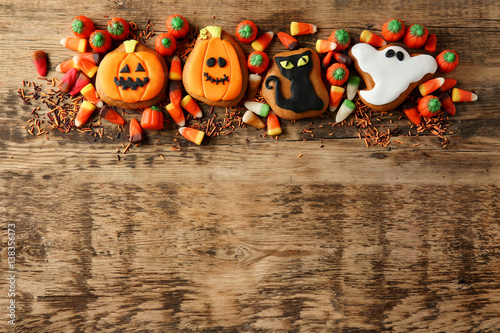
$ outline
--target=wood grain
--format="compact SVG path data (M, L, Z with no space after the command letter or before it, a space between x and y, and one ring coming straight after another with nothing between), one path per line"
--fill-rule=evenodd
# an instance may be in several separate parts
M255 2L219 1L215 4L192 0L181 2L147 1L57 1L19 2L0 0L0 103L0 206L2 266L0 270L0 332L459 332L500 332L500 190L499 93L500 77L498 47L500 7L496 1L425 2L375 1ZM384 129L399 126L402 134L388 147L365 147L355 126L332 127L335 114L294 122L282 122L284 133L276 140L252 128L236 128L232 134L211 138L199 147L183 141L172 125L157 133L147 133L147 141L117 159L116 149L128 140L113 125L103 124L107 137L98 138L74 131L67 134L51 131L48 136L31 136L25 129L32 107L23 104L16 92L23 80L38 81L29 56L34 49L46 50L52 67L74 54L58 44L69 33L69 22L76 14L90 16L101 28L114 15L133 21L143 30L150 19L156 31L163 33L165 20L170 13L183 14L193 26L220 25L230 33L242 19L253 19L261 31L287 31L290 21L297 20L317 24L316 35L299 37L302 46L313 47L317 38L327 38L333 29L344 27L355 41L364 28L379 32L384 21L396 17L407 23L424 23L438 38L438 50L453 49L461 56L458 70L444 76L457 79L461 88L477 92L479 101L459 104L446 135L450 142L444 150L439 139L427 133L417 135L398 110L374 120ZM16 327L7 324L7 224L16 224ZM284 51L277 39L268 48L269 55ZM224 119L225 109L215 108L218 119ZM206 116L211 108L201 105ZM127 120L138 114L126 113ZM61 77L52 70L48 76ZM242 45L247 55L251 47Z

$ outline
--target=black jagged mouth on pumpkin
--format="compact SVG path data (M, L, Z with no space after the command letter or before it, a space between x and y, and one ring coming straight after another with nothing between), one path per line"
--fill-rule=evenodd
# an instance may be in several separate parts
M126 78L125 80L121 75L119 78L115 77L114 80L116 86L121 86L123 90L125 90L130 88L131 90L135 90L139 87L142 87L149 82L149 77L146 77L142 79L138 78L137 77L134 81L131 77Z
M225 82L229 82L229 78L225 73L223 78L214 78L209 74L206 72L203 73L203 74L205 78L205 81L209 81L216 84L217 85L220 83L225 84Z

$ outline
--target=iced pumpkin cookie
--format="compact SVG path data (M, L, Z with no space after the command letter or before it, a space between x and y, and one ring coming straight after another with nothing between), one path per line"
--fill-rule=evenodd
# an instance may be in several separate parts
M262 95L275 113L281 118L290 120L294 120L321 115L327 109L329 98L328 92L325 87L321 77L321 66L319 57L315 51L307 48L280 53L275 55L262 86Z
M166 91L168 78L168 68L166 63L162 56L155 51L147 47L135 40L128 40L123 43L113 51L107 54L100 63L97 73L96 80L96 88L98 93L102 100L108 104L121 108L128 109L144 109L159 103L164 96Z
M352 47L349 53L353 60L356 69L364 79L366 89L358 91L358 95L364 104L376 111L388 111L395 108L405 101L413 89L423 82L431 78L437 69L437 62L432 56L424 54L414 54L410 55L404 48L393 45L387 45L377 50L373 46L363 43L358 43Z
M219 27L213 26L209 26L201 30L194 47L190 53L184 67L182 79L186 92L194 98L212 106L231 107L237 105L242 98L246 90L248 81L248 70L246 64L246 58L240 46L224 31Z

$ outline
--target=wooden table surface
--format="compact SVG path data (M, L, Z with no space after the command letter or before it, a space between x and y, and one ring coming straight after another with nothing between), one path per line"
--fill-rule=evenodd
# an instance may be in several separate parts
M237 2L115 0L109 1L0 1L0 207L2 264L0 276L2 332L378 332L500 332L500 167L500 94L499 3L495 1L311 1ZM169 14L182 14L194 26L218 25L234 36L235 25L244 19L252 19L261 31L288 31L291 20L317 24L318 33L298 38L303 46L313 47L317 38L327 39L333 29L344 28L356 42L364 28L379 34L383 22L396 17L408 24L423 23L438 37L438 51L453 49L461 56L458 68L444 77L457 79L460 88L477 92L479 101L457 104L457 114L449 118L445 144L429 131L417 135L400 110L372 117L379 129L402 128L399 136L392 136L389 146L368 146L358 137L359 127L345 125L332 127L336 114L294 122L282 121L283 133L277 140L256 129L236 127L197 146L181 138L172 123L160 132L147 132L147 141L124 152L122 144L127 144L126 130L119 138L117 126L102 122L103 138L74 130L65 134L41 124L50 133L36 136L28 133L34 105L25 105L17 93L24 81L42 84L31 62L31 52L40 48L48 54L51 69L47 77L61 78L53 66L75 54L58 44L60 39L69 36L72 17L86 14L101 28L115 15L136 23L139 31L147 28L148 20L156 33L165 32L165 21ZM285 50L276 38L266 51L272 55ZM218 120L225 120L225 108L214 108ZM127 112L126 120L140 116L138 112ZM201 105L207 120L211 108ZM47 111L42 107L38 112L41 120ZM153 37L144 42L152 47ZM247 55L251 47L242 45Z

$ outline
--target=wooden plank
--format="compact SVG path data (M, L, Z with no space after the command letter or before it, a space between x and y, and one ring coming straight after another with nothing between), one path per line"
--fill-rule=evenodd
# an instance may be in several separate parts
M375 6L362 1L268 2L204 2L192 0L173 3L158 1L69 1L55 0L31 2L0 0L0 96L0 209L2 258L9 258L8 229L16 228L16 326L7 323L10 281L7 261L1 260L0 281L2 317L0 331L23 332L96 331L203 332L378 332L382 331L495 332L500 331L500 247L499 210L500 152L498 27L500 8L496 1L425 2L378 1ZM74 16L85 14L102 28L111 17L118 16L136 23L143 30L149 19L157 33L166 31L164 21L170 13L182 14L196 27L218 24L231 34L239 21L252 18L261 31L287 31L292 19L318 25L318 33L298 38L303 46L313 47L317 38L327 38L333 29L345 28L356 42L364 28L378 33L386 19L399 18L408 24L423 23L438 37L438 50L453 49L461 56L458 69L444 76L457 79L460 87L478 93L478 102L457 104L457 115L448 118L447 144L429 132L417 133L398 109L371 119L379 131L398 131L387 148L377 145L366 147L356 124L334 125L335 113L296 122L282 121L283 134L276 140L252 128L236 127L197 146L184 141L171 123L162 132L148 132L144 144L124 151L128 135L109 123L102 123L103 137L74 131L65 134L53 130L39 136L27 133L35 103L26 106L16 93L24 80L46 84L37 78L29 55L34 49L46 50L51 68L75 54L58 44L60 39L70 34L69 23ZM201 105L205 115L224 122L226 110ZM285 49L276 39L266 50L271 56ZM138 118L138 112L126 112L125 119ZM48 129L43 108L38 114ZM62 77L52 70L48 77ZM252 47L242 45L247 55ZM152 47L153 38L143 42Z

